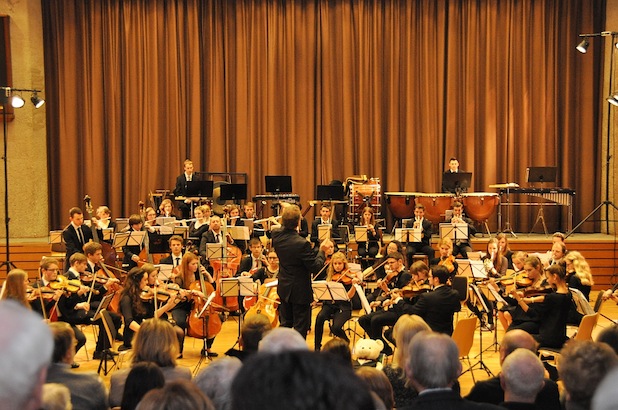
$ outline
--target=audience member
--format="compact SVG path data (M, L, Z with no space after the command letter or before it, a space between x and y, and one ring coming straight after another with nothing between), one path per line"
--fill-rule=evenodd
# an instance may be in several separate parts
M532 352L523 348L519 348L509 355L502 364L502 371L500 375L501 386L504 388L504 401L500 405L508 409L519 410L533 410L546 408L535 405L537 395L544 385L544 368L540 359Z
M280 410L329 410L333 409L344 410L374 409L372 397L360 379L356 376L351 368L334 363L323 353L297 350L277 354L259 353L248 359L238 373L232 384L232 408L236 410L265 409Z
M121 410L134 410L145 395L151 390L165 386L165 379L162 371L157 364L150 362L142 362L134 365L127 376L123 393L121 405Z
M467 396L466 399L471 401L498 404L505 401L504 392L499 375L485 380L477 381ZM501 365L510 354L517 349L523 348L533 353L537 353L537 343L531 335L525 331L520 329L515 329L507 332L504 336L500 344L500 355L499 360ZM556 383L549 379L545 379L543 387L536 397L535 403L539 409L548 410L561 410L560 400L558 387Z
M595 391L592 401L592 410L616 410L618 407L618 389L615 387L618 386L618 368L616 368L609 372Z
M242 324L239 343L240 350L232 348L228 350L225 355L235 357L243 361L249 356L258 351L258 346L264 335L272 329L272 326L268 317L262 314L257 314L250 316L246 316L246 317Z
M454 341L448 335L424 331L415 336L408 347L408 358L406 364L406 374L414 388L420 393L410 406L404 406L399 409L439 409L443 410L458 409L499 409L501 408L490 404L469 402L452 389L462 370L458 349Z
M335 361L337 361L341 364L345 366L352 366L352 354L348 342L345 341L339 338L333 338L326 343L322 348L322 352Z
M199 390L195 384L187 380L178 380L166 384L163 388L151 390L144 397L135 410L178 410L182 409L201 410L215 410L215 408L210 400Z
M41 404L42 390L53 349L53 340L49 327L43 323L39 315L25 308L15 301L0 301L0 323L2 323L2 332L0 332L0 410L19 409L23 410L38 409Z
M569 341L561 351L561 357L558 363L558 372L566 393L565 398L565 410L590 409L592 397L596 389L603 379L618 363L617 355L607 344L590 341Z
M179 349L178 340L172 326L169 322L159 319L148 319L143 321L137 333L133 342L133 349L132 366L144 362L152 362L159 366L163 373L166 383L178 380L191 380L191 373L190 369L176 366L176 359ZM109 402L111 407L120 406L125 385L130 369L122 369L113 373L110 380Z
M57 383L45 383L43 387L42 401L40 410L72 410L71 398L69 389L65 385Z
M612 348L617 355L618 353L618 325L614 325L609 327L602 330L598 335L596 341L599 342L608 344Z
M96 373L77 373L71 370L71 365L74 361L75 349L76 341L73 330L69 324L64 322L54 322L49 325L52 331L54 342L54 349L51 363L48 369L46 383L59 383L68 387L71 393L71 402L74 409L94 410L99 409L103 410L108 408L105 386Z
M232 357L225 357L212 362L199 373L194 380L198 388L210 399L217 410L230 410L232 403L231 388L232 382L237 373L242 366L242 362L238 358Z
M397 321L393 329L393 337L396 345L392 363L384 366L382 370L385 374L392 385L394 396L394 406L397 408L410 405L418 393L410 384L405 373L405 364L407 360L408 351L407 347L414 336L421 331L430 331L431 329L421 317L416 315L403 315Z
M279 353L292 350L308 350L307 343L301 334L292 328L286 328L280 327L274 329L267 333L259 343L259 352L270 353Z
M390 410L394 408L394 400L393 389L386 375L380 370L376 368L363 366L356 370L356 375L360 377L371 391L376 394L384 405L386 409Z

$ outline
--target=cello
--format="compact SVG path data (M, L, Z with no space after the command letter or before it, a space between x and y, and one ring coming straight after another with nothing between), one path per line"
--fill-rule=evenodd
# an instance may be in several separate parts
M198 269L200 282L194 281L190 286L193 296L194 303L188 319L187 328L187 334L192 337L202 339L212 339L221 331L222 323L218 313L214 310L215 306L213 303L214 295L214 289L212 285L204 280L204 275L202 270L205 270L200 263ZM202 298L196 291L200 291L205 298L208 295L207 299ZM204 309L206 303L209 303L202 315L203 316L199 316Z
M226 242L225 251L225 257L223 261L219 260L215 260L210 263L214 270L214 279L217 284L217 287L215 297L213 301L216 306L224 307L230 311L237 311L240 309L238 296L227 296L224 298L221 293L222 281L223 278L227 278L234 277L240 263L242 257L242 253L239 248L227 242L228 235L227 230L227 221L223 217L221 226L223 236Z
M267 284L271 282L267 282L260 286L258 301L245 313L245 318L260 314L267 316L273 329L278 325L279 310L278 312L279 297L277 294L277 288L276 284L270 285Z

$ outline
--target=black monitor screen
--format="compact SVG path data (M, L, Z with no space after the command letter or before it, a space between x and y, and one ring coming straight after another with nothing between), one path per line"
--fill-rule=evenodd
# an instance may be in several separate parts
M317 200L325 201L332 200L340 201L344 199L344 189L343 185L317 185Z
M292 193L292 180L291 176L265 176L266 191L273 194L282 193Z

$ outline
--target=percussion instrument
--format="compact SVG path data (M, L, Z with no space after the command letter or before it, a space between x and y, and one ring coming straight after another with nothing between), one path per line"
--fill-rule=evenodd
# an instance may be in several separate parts
M390 211L395 218L403 219L407 218L411 218L414 216L415 196L418 194L414 192L385 192L386 202Z
M494 213L500 201L498 194L495 193L479 192L473 193L465 193L461 194L466 213L470 218L477 222L483 222L488 220Z
M379 178L371 178L362 184L350 183L349 200L349 215L353 219L362 214L362 210L367 206L370 206L374 208L374 215L379 216L381 212L381 187Z
M424 205L425 209L425 213L424 217L432 222L432 223L437 224L441 221L441 216L445 214L445 212L451 208L451 204L456 195L449 193L416 193L415 203Z

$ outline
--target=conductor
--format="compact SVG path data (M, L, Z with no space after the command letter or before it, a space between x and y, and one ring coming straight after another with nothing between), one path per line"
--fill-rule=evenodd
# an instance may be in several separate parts
M281 222L282 226L273 230L272 234L273 246L279 258L278 293L280 298L279 317L281 326L293 328L299 332L305 339L311 325L311 304L313 300L312 281L312 275L318 272L324 265L326 259L323 242L317 256L311 247L311 243L299 235L299 229L301 217L300 209L295 205L290 205L283 210Z

